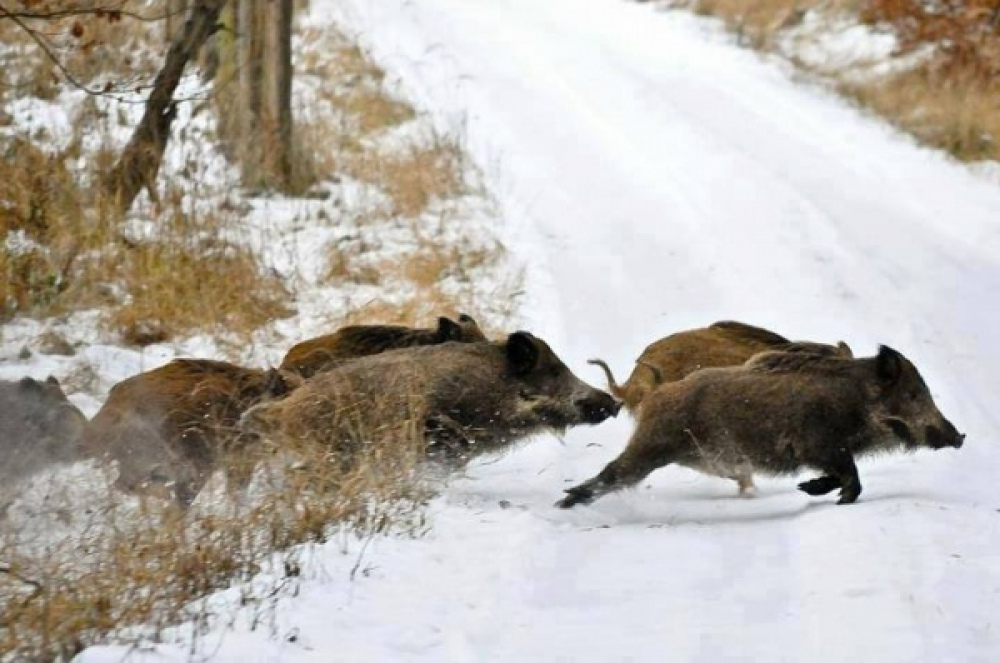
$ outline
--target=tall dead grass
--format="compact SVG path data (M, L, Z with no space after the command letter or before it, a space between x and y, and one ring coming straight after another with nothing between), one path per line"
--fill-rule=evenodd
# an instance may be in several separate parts
M742 44L761 50L770 49L781 31L798 24L809 9L828 3L821 0L756 0L748 2L744 0L671 0L670 6L688 8L700 15L721 18L729 30L736 34Z
M0 536L0 660L67 660L87 646L116 639L128 642L158 642L167 637L167 629L187 622L197 635L215 626L196 602L214 592L240 585L239 597L232 602L231 613L273 595L298 581L302 566L300 543L321 543L339 534L366 537L389 533L419 536L425 529L422 507L430 494L416 475L416 455L378 444L356 449L349 465L327 449L305 442L276 454L246 505L183 516L170 507L150 502L140 509L121 502L112 493L96 503L74 503L70 511L59 516L74 527L71 534L47 542L32 541L9 529ZM270 580L265 586L245 584L267 568Z
M363 445L350 461L308 440L230 459L232 467L263 459L249 495L232 503L208 494L183 516L150 498L144 505L111 493L106 478L98 477L97 498L45 501L35 518L14 520L32 532L0 527L0 660L66 660L86 645L113 640L132 642L165 638L170 627L189 622L197 633L209 627L209 616L198 599L223 588L240 586L236 605L267 601L249 580L266 567L274 580L263 596L282 585L294 584L301 570L298 544L323 541L336 534L370 536L389 531L418 536L426 527L422 507L431 493L418 472L422 437L412 445ZM319 181L349 180L368 192L356 212L338 215L337 224L353 223L346 241L331 246L324 282L351 291L369 288L372 295L338 314L340 323L381 322L419 325L439 315L475 314L488 333L499 333L516 306L519 277L502 279L504 247L468 224L456 202L468 194L482 194L458 138L405 127L419 121L413 108L392 91L386 74L349 40L333 31L316 31L302 39L296 87L303 192ZM284 280L264 268L261 257L238 233L240 202L199 198L200 190L167 182L160 206L124 223L105 213L101 199L88 187L100 174L78 168L84 155L97 170L108 155L81 153L82 135L60 152L38 137L26 136L28 158L0 161L0 187L9 182L12 204L0 208L1 299L5 316L46 316L98 306L105 311L105 327L126 342L144 344L200 331L247 333L284 314L293 295ZM37 540L38 518L53 525ZM68 491L81 482L71 479L56 484Z
M225 229L231 227L235 215L222 209L195 212L183 205L181 195L171 196L150 229L138 236L127 223L116 219L109 206L68 165L76 159L71 150L47 153L22 136L7 141L0 164L0 231L4 243L0 247L0 322L18 315L47 316L95 307L107 307L106 324L126 342L142 345L197 331L220 331L246 336L270 320L289 315L290 294L280 280L262 267L260 258L248 244L224 238Z
M1000 28L1000 7L995 0L951 0L933 5L915 0L866 0L859 17L868 24L892 30L898 41L898 53L903 56L921 52L927 55L917 64L876 79L843 83L842 91L914 136L923 143L946 151L962 161L1000 160Z
M811 68L810 73L830 80L837 90L927 145L938 148L963 161L1000 160L1000 84L996 75L1000 72L1000 9L993 0L950 0L933 4L918 0L760 0L752 2L741 0L668 0L668 6L688 8L700 14L721 18L742 44L761 50L779 50L781 35L800 24L807 12L817 12L832 23L843 17L894 33L898 41L897 57L904 58L920 52L922 57L900 62L883 75L839 69L818 71ZM805 66L793 53L786 53L795 64Z

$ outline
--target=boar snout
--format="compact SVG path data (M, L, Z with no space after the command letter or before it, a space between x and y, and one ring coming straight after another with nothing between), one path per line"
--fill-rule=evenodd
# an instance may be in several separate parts
M592 394L576 400L574 404L581 414L583 420L589 424L599 424L611 417L616 417L623 403L606 392L595 390Z
M952 447L957 449L962 447L966 436L958 432L956 428L948 421L945 419L942 426L926 426L925 433L927 445L935 449L940 449L946 447Z

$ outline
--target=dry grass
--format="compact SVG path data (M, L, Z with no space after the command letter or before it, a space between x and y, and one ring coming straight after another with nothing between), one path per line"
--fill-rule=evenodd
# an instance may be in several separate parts
M995 3L991 0L971 0L961 3L939 3L939 9L918 0L762 0L751 2L740 0L673 0L669 5L687 7L700 14L721 18L744 44L763 50L774 50L782 33L799 24L807 11L815 10L831 18L842 16L894 31L900 44L899 55L905 56L926 48L928 57L898 68L892 73L877 76L848 70L809 71L830 81L840 92L917 138L920 142L946 151L962 161L1000 160L1000 105L997 101L1000 88L996 77L1000 69L1000 41L995 28ZM798 66L806 66L791 53L791 58Z
M889 120L894 125L916 137L921 143L944 150L963 161L1000 160L1000 84L977 77L966 77L956 74L943 77L925 65L874 81L842 81L839 88L844 94Z
M196 633L211 626L195 601L214 592L246 582L269 567L271 582L265 588L244 586L232 608L244 607L295 582L301 570L299 544L325 541L338 532L369 536L391 532L418 536L425 528L421 507L430 494L415 477L415 455L380 446L356 453L348 466L322 448L304 442L291 451L283 449L284 466L272 462L267 484L252 506L208 514L181 516L174 510L150 504L137 511L109 496L97 503L73 504L72 510L57 516L76 525L75 533L46 545L42 552L22 542L18 532L6 532L0 539L0 660L67 660L84 647L112 639L160 641L166 628L185 622L192 623Z
M845 5L847 0L727 0L671 0L665 4L674 7L685 7L700 15L716 17L722 19L728 29L737 35L741 43L757 49L766 50L772 48L778 35L784 30L799 24L807 11L820 7L829 8L833 5Z
M422 507L430 493L416 471L423 438L413 445L367 445L348 461L309 441L265 453L267 471L258 471L251 497L236 505L205 498L183 517L151 500L142 509L103 486L97 498L45 501L44 515L19 521L35 531L51 520L40 541L0 526L0 660L51 660L97 642L158 640L171 625L193 623L195 636L209 627L208 613L197 600L216 590L239 585L238 605L265 601L247 581L263 568L277 569L265 594L294 581L300 572L298 544L324 540L341 531L368 536L387 531L420 534L425 528ZM8 240L0 249L0 298L5 316L45 316L102 305L107 312L104 325L127 342L142 344L202 331L245 335L286 312L291 295L238 233L237 206L200 199L200 190L167 185L160 209L144 210L139 221L115 221L90 188L111 153L82 154L80 135L63 152L42 151L40 137L27 137L26 157L0 162L0 188L9 183L12 204L0 208L0 235ZM346 178L372 192L359 211L337 217L337 224L353 223L351 236L330 248L325 284L380 293L340 313L342 323L372 322L423 325L441 315L473 314L489 334L499 334L516 307L519 277L500 281L505 250L463 219L455 199L478 190L459 139L420 131L392 133L417 114L389 91L385 73L344 37L331 32L308 36L297 76L306 91L298 97L297 140L302 144L300 190L325 179ZM100 378L80 373L73 379L92 386ZM59 484L67 491L80 484L71 478ZM230 461L245 469L246 457ZM22 234L32 242L11 242Z
M125 224L115 220L98 195L85 186L66 164L74 158L71 150L53 154L43 152L24 137L8 141L0 167L0 236L6 240L0 248L0 272L5 277L0 285L0 321L19 315L46 316L99 306L114 306L107 315L107 326L130 343L146 344L197 331L225 331L244 337L272 319L287 316L290 296L278 278L262 269L259 258L245 243L218 239L235 215L219 210L194 214L183 209L180 196L168 196L154 232L138 241L127 232Z
M147 242L125 252L121 281L128 294L127 301L110 315L108 323L126 343L142 345L173 338L181 333L200 332L227 332L248 333L274 319L288 316L290 295L279 278L261 271L252 253L235 243L220 241L197 242L179 237L171 240Z
M453 138L435 135L425 141L415 142L404 147L376 153L367 152L356 155L348 161L345 169L348 174L359 181L379 187L388 197L391 203L390 214L410 218L418 217L435 201L457 198L466 192L464 175L468 168L464 152L459 143Z

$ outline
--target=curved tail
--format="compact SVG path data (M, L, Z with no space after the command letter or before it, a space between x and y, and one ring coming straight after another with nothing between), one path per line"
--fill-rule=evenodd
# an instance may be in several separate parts
M615 397L621 400L624 400L625 395L621 387L617 384L610 368L603 360L597 358L588 360L589 364L598 366L604 371L608 384L608 391Z

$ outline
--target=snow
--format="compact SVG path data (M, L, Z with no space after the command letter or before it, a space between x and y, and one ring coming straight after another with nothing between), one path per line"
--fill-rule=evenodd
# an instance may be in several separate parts
M624 377L644 345L671 332L729 318L760 324L793 338L847 342L863 356L884 342L904 352L919 366L943 412L969 436L964 449L862 461L862 501L846 508L796 492L793 480L762 480L756 499L736 499L732 483L675 468L660 470L639 488L566 513L552 507L562 489L594 474L624 446L632 424L625 416L594 429L573 429L563 442L544 436L501 458L479 464L449 486L430 508L431 531L421 539L377 538L364 550L337 542L313 549L300 592L279 602L269 628L250 629L249 620L216 630L190 647L216 661L825 661L995 661L1000 655L1000 506L994 401L999 391L1000 189L939 154L922 148L821 90L794 84L782 68L735 47L710 22L619 0L312 0L313 11L350 25L406 91L445 124L460 122L502 208L506 243L527 266L523 325L548 340L579 376L601 383L585 359L601 355ZM140 652L105 646L84 652L78 661L186 660L191 649L183 642Z

